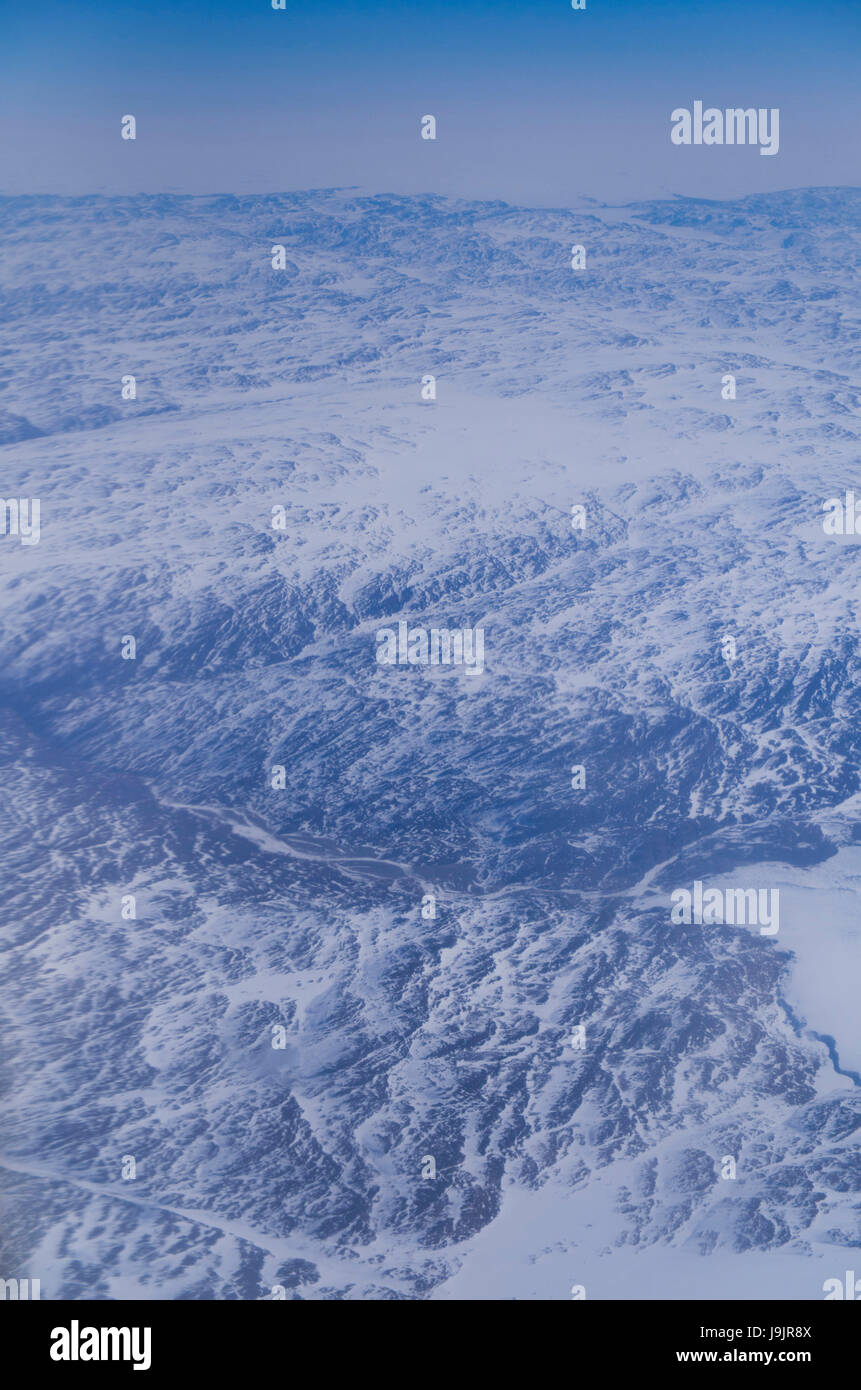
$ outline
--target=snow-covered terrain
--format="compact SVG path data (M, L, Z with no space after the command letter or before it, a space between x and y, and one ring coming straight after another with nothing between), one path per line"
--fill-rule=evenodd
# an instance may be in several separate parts
M861 485L861 189L809 189L721 204L687 200L571 211L334 191L267 197L8 198L1 201L0 496L41 499L39 544L2 535L3 958L0 1156L6 1236L1 1274L42 1278L43 1297L287 1298L569 1298L576 1284L590 1297L822 1297L822 1283L858 1263L861 1054L847 975L859 960L860 727L859 538L824 533L822 503ZM670 893L698 881L782 891L781 931L670 923ZM485 671L377 664L376 633L396 624L485 630ZM586 270L570 268L572 245L586 247Z

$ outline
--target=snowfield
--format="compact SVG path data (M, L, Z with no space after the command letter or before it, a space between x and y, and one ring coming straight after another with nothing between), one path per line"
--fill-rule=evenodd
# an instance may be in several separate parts
M857 996L860 868L859 537L824 533L823 503L861 485L861 189L807 189L726 203L684 200L572 211L332 190L271 197L2 198L0 496L41 499L40 543L0 536L3 898L0 1166L7 1269L41 1279L43 1298L326 1299L532 1299L680 1297L816 1299L858 1259L861 1103ZM670 924L670 894L694 881L781 890L781 931ZM376 663L376 632L404 620L415 626L484 629L484 672ZM586 270L569 268L574 243L587 247Z

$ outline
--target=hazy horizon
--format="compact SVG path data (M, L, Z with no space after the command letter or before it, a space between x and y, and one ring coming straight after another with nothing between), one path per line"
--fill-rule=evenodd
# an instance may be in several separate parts
M839 186L856 178L860 120L855 95L861 12L840 0L828 0L814 9L798 0L780 5L659 0L650 4L588 0L586 11L573 11L566 0L531 5L445 0L391 5L293 0L286 11L274 11L269 1L150 3L128 15L102 0L72 10L54 0L38 8L11 0L0 22L7 72L0 100L0 189L3 193L256 192L355 187L365 192L431 193L562 207L583 196L613 203L670 196L734 198L792 187ZM676 147L669 142L670 112L700 99L717 107L779 108L781 125L780 153L765 159L755 147ZM422 141L418 122L427 113L438 119L437 140ZM128 113L137 117L137 140L120 140L120 119Z

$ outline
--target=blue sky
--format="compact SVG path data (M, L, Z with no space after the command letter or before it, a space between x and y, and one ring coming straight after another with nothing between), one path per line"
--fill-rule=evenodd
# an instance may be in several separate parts
M807 184L858 184L861 103L857 95L861 30L860 0L651 0L587 0L587 10L574 12L568 0L391 0L289 0L286 11L273 11L269 0L80 0L4 0L0 29L4 76L0 92L0 189L5 192L264 191L342 185L399 192L429 191L563 206L583 194L614 201L673 193L721 197ZM756 149L676 148L669 141L669 111L699 99L716 106L780 106L781 153L764 159ZM437 142L419 140L419 118L430 111L438 120ZM128 112L138 119L135 143L120 141L120 117Z

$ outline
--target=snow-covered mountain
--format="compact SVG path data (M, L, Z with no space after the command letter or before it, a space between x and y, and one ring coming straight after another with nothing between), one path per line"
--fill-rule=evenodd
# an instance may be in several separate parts
M825 534L822 503L861 486L861 189L813 189L722 204L689 200L571 211L333 191L266 197L13 198L2 200L2 498L40 500L39 543L2 535L3 895L2 1162L6 1240L0 1276L41 1277L43 1297L264 1298L519 1298L714 1296L815 1298L859 1256L861 1028L851 985L861 965L861 729L857 537ZM781 929L670 923L671 893L697 883L781 891ZM484 670L378 663L376 633L398 626L484 630Z

